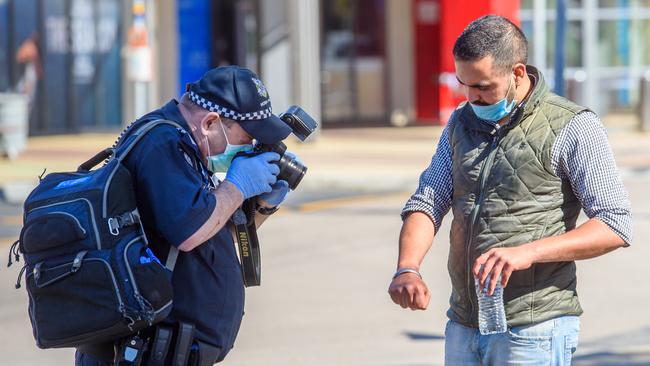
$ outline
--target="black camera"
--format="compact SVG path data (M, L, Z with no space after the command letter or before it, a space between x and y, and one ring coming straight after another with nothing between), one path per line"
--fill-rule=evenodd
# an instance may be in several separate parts
M245 199L242 205L235 213L232 218L237 233L236 237L238 242L243 280L246 287L253 286L259 286L261 273L260 251L255 218L255 211L259 212L255 198ZM289 186L293 190L298 186L307 171L307 167L294 157L287 153L285 144L280 141L273 144L263 144L258 142L250 152L240 152L234 156L254 156L266 152L274 152L280 155L280 160L275 163L280 169L277 179L287 181ZM292 106L278 117L291 128L294 135L303 141L317 129L317 122L298 106Z
M249 154L243 153L237 154L248 155L256 155L265 152L274 152L280 155L280 160L276 163L280 169L277 179L287 181L289 185L290 189L294 190L301 181L307 170L307 167L295 158L286 154L287 147L282 141L272 144L265 144L257 143L254 147L253 152ZM316 121L301 108L294 105L278 117L289 126L290 126L294 135L303 141L315 131L318 125Z

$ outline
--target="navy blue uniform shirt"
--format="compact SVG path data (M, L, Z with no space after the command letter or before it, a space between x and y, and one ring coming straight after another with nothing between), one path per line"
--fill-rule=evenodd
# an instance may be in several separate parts
M139 142L126 160L126 165L133 177L136 186L137 204L151 246L154 252L164 259L168 252L169 245L178 246L198 230L209 218L218 202L211 191L214 187L209 175L202 162L200 153L190 134L190 130L178 107L178 103L174 99L163 107L144 116L133 126L137 128L144 123L159 119L173 120L184 128L184 132L170 125L157 126ZM222 359L232 347L242 319L244 304L244 288L240 266L229 230L225 227L213 237L190 252L180 252L173 274L174 300L170 321L183 321L195 324L198 338L222 349Z

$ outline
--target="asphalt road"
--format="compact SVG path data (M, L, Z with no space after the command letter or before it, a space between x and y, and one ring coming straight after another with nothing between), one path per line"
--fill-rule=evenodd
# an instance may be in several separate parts
M391 192L369 195L351 191L329 193L297 192L280 212L263 226L259 232L263 253L262 287L247 289L246 313L236 345L223 365L443 365L445 315L450 289L446 266L450 217L446 218L423 267L423 275L433 295L428 310L416 312L404 310L391 303L386 291L396 260L398 235L401 223L399 213L408 193ZM647 194L648 176L627 176L626 184L632 196L636 241L632 247L578 264L579 292L585 313L582 318L581 342L573 365L650 365L650 289L646 265L650 249L645 243L650 234L650 198ZM13 287L18 268L0 268L0 340L0 365L72 365L72 352L68 350L38 350L34 345L26 312L26 293ZM19 232L20 207L0 205L0 254L6 254L8 239Z

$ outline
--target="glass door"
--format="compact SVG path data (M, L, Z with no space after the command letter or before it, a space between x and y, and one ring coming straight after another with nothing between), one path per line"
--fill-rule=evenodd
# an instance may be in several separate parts
M321 1L322 15L322 39L321 50L323 119L325 124L343 124L347 125L371 122L387 123L386 82L385 21L385 0L337 0L337 1Z

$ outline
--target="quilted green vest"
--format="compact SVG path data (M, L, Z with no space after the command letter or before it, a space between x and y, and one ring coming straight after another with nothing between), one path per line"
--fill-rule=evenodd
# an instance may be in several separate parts
M581 207L568 181L558 178L551 166L551 150L558 134L571 119L585 108L549 92L542 75L534 68L528 65L528 73L533 75L536 82L525 104L514 112L509 123L497 130L477 118L467 103L454 113L455 120L450 130L450 141L453 157L453 219L450 237L450 251L448 266L453 286L448 317L467 326L477 327L478 304L471 270L476 258L490 249L497 247L514 247L546 237L558 235L574 229ZM580 315L582 311L577 297L575 263L571 262L533 264L531 268L513 273L503 293L508 326L518 326L541 322L562 315Z

